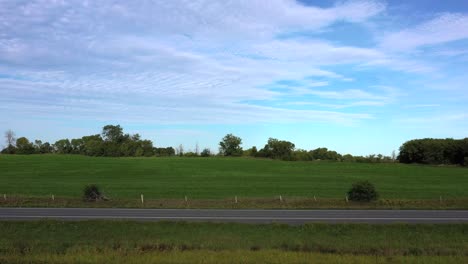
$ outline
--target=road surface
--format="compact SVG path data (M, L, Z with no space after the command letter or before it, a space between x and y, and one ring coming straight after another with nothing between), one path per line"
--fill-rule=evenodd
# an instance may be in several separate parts
M90 220L95 219L118 220L155 221L198 221L221 222L258 223L270 223L301 224L311 222L336 223L454 223L468 223L468 210L235 210L187 209L119 209L97 208L0 208L0 220L28 220L49 219L72 220Z

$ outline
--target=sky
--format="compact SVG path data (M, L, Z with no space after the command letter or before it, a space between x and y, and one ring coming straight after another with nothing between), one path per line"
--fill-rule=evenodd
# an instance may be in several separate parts
M263 147L269 137L292 141L299 148L308 150L323 147L355 155L382 154L389 155L407 140L418 138L462 138L468 135L468 2L456 0L383 1L379 0L332 1L256 0L221 1L180 0L130 1L63 1L55 0L19 1L0 0L0 131L13 130L18 136L52 142L64 138L76 138L99 133L105 124L120 124L127 133L136 133L162 147L183 145L186 150L193 150L196 145L216 151L221 138L229 132L242 138L244 148Z

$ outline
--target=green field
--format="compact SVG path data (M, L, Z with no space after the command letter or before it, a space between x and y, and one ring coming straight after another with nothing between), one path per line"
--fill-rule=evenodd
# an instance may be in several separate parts
M93 183L98 184L110 198L135 198L143 194L149 199L172 198L210 199L227 198L236 195L240 197L275 197L279 195L290 197L342 198L353 182L366 179L375 184L383 199L431 199L468 197L468 169L463 167L445 166L441 167L417 165L328 162L291 162L262 159L236 158L114 158L90 157L75 155L0 155L0 194L35 196L48 196L52 194L65 197L81 197L83 185Z
M409 225L405 224L387 225L341 224L334 225L318 224L309 224L300 226L196 223L148 222L144 223L113 221L89 221L73 222L51 221L31 222L0 222L0 263L128 263L227 263L390 263L462 263L468 261L468 225L462 224L432 225Z

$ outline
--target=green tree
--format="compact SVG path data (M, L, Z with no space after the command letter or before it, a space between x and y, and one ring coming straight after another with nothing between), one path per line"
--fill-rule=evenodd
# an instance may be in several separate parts
M200 154L201 157L209 157L211 156L211 152L210 149L206 148L204 148Z
M34 146L28 139L24 137L21 137L16 140L16 154L33 154L35 153L35 149Z
M225 156L241 156L243 151L242 152L242 147L240 146L242 143L242 139L239 137L235 136L232 134L227 134L222 140L219 144L220 148L220 153Z
M103 127L102 134L102 138L106 141L114 142L115 143L119 143L123 141L125 139L126 135L123 134L123 129L120 125L114 126L116 125L107 125Z
M269 138L268 142L267 143L261 151L263 153L264 157L276 159L291 160L293 159L293 153L295 146L292 142L281 140L280 140L273 138Z
M69 139L62 139L60 140L59 140L54 143L54 147L57 153L62 154L68 154L72 153L73 149L71 143Z

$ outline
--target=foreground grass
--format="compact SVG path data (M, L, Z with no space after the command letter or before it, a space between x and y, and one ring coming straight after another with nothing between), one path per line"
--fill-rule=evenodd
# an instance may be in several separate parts
M72 155L0 155L0 194L32 196L41 196L80 197L84 184L95 183L102 187L107 195L114 199L139 199L141 193L148 199L182 199L185 195L192 199L225 199L233 196L272 198L282 195L286 197L308 197L344 199L345 194L353 182L365 179L369 180L376 185L383 199L419 199L438 200L441 195L443 199L468 198L468 169L460 167L443 167L397 164L376 164L325 162L289 162L261 159L237 158L101 158Z
M428 225L408 225L404 224L382 225L348 224L329 225L323 224L309 224L301 226L232 224L151 222L143 223L116 221L89 221L75 222L51 221L10 222L0 222L0 263L208 263L372 263L466 263L468 259L468 224Z
M63 254L39 254L16 256L0 256L0 262L5 264L28 263L47 263L52 264L75 263L112 263L117 264L163 263L174 264L195 263L214 264L251 263L255 264L260 263L282 264L287 263L302 263L306 264L331 263L361 264L398 263L413 263L430 264L434 263L443 264L452 264L466 263L468 260L468 256L395 256L391 257L385 256L351 255L322 254L318 253L298 252L287 252L276 250L257 251L257 252L243 250L231 251L211 251L202 250L198 251L189 251L155 252L144 254L123 254L115 251L107 252L79 252Z
M206 251L257 251L272 250L290 252L303 252L327 254L342 254L392 256L468 256L468 224L420 225L397 224L387 225L343 224L332 225L320 224L308 224L300 226L292 226L275 224L263 225L207 223L161 222L93 221L70 222L64 221L47 221L13 222L5 221L0 223L0 255L7 256L54 254L72 254L108 252L122 254L144 254L153 252Z

